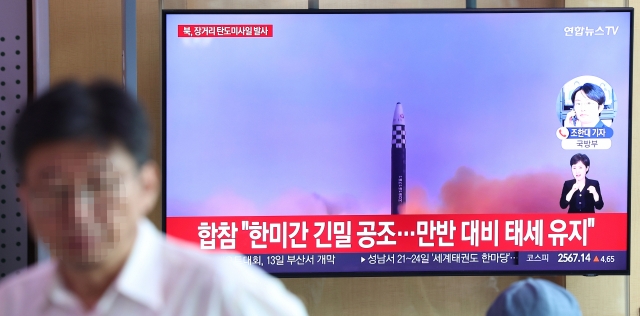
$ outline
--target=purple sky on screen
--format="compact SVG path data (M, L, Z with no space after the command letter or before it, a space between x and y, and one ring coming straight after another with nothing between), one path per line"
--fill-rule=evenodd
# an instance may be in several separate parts
M524 13L512 14L350 15L167 15L167 216L267 214L271 215L389 213L390 204L391 122L396 101L402 102L407 120L407 184L410 198L418 193L429 212L451 212L446 203L455 190L442 192L447 183L460 183L460 177L481 181L487 190L501 190L503 184L518 181L520 190L512 194L532 195L526 183L541 181L531 185L546 192L541 212L565 212L558 205L563 180L571 179L569 160L576 151L563 150L554 132L560 126L554 105L563 83L582 75L593 75L610 82L618 99L618 112L613 126L615 133L612 149L584 151L593 161L589 177L600 181L606 211L626 211L627 194L629 47L628 13ZM274 38L235 38L185 39L177 37L178 24L274 24ZM565 37L565 26L620 26L615 36Z

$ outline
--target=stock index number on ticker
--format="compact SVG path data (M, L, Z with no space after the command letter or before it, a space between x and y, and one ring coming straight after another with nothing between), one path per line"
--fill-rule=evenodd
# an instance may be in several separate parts
M558 262L562 263L583 262L594 262L611 263L615 262L615 256L612 255L606 256L607 255L595 256L592 257L590 253L558 253Z

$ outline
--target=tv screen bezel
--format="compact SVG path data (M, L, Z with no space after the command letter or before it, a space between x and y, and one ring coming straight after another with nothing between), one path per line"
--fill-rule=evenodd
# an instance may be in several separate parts
M629 104L627 186L627 254L625 270L579 270L567 271L557 270L523 271L422 271L400 272L389 271L385 272L354 272L316 273L271 273L277 277L283 278L336 277L378 277L401 276L516 276L539 275L583 275L587 276L608 275L630 275L631 251L631 201L632 129L633 56L634 22L634 9L627 7L619 7L615 8L561 8L539 9L287 9L241 10L189 9L162 9L162 122L161 127L162 137L162 231L166 234L166 196L166 172L167 166L166 143L167 85L166 74L167 62L166 57L167 15L245 14L254 15L283 14L299 15L312 14L409 14L479 14L502 13L512 14L531 13L570 13L625 12L630 14L629 69Z

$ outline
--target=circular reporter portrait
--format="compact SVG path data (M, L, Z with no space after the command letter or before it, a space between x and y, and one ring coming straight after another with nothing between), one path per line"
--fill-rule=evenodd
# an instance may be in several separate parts
M557 98L557 116L561 127L557 132L559 139L566 130L561 128L587 127L592 128L612 128L613 123L617 112L617 99L613 89L609 83L599 77L585 75L571 79L563 85Z

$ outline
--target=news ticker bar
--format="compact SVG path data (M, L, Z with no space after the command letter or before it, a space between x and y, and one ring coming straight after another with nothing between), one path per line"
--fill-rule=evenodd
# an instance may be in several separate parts
M561 251L627 251L627 213L610 213L605 214L492 214L404 215L338 215L316 216L280 216L168 217L166 221L166 231L169 236L188 241L207 251L230 250L245 254L322 253L466 252Z
M510 252L428 253L347 253L325 254L254 254L250 255L234 254L227 254L219 255L228 260L232 260L240 264L255 265L270 273L339 273L372 272L457 272L478 271L482 272L501 271L603 271L626 270L627 252L621 251L591 251L589 252Z

